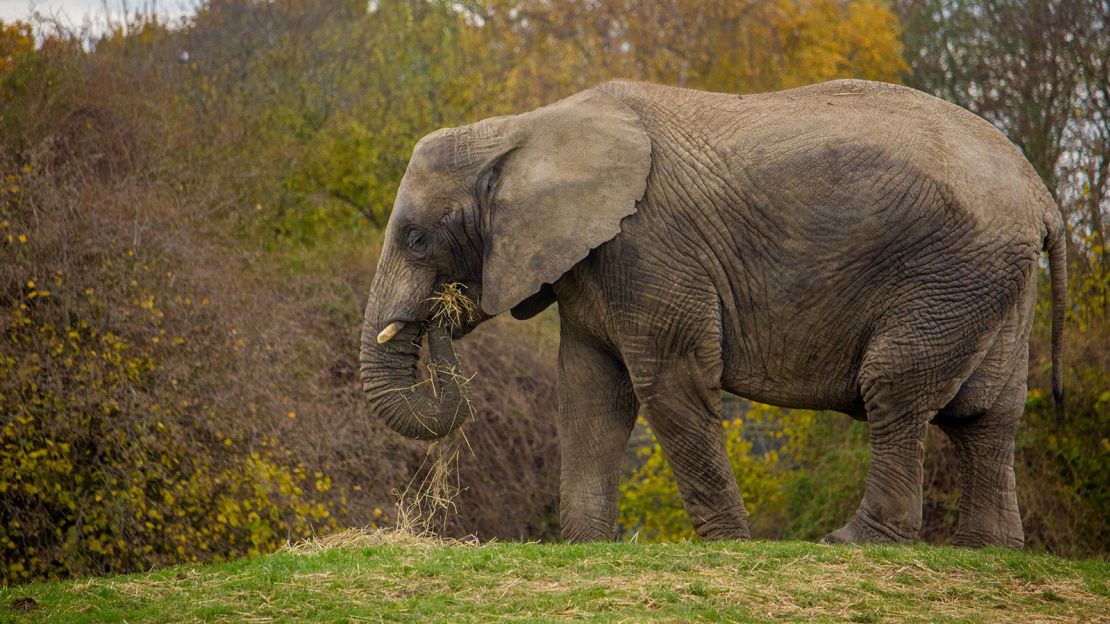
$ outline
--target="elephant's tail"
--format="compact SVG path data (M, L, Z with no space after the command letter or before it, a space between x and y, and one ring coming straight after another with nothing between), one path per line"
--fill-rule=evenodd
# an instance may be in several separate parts
M1051 283L1052 309L1051 346L1052 370L1052 388L1057 418L1062 420L1064 413L1064 393L1062 379L1063 371L1062 360L1063 334L1066 310L1067 290L1066 239L1066 229L1058 208L1053 202L1046 216L1047 235L1044 244L1049 256L1049 264Z

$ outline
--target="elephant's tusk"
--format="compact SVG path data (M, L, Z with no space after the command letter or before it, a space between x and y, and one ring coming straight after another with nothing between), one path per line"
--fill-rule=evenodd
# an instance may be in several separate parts
M383 344L389 341L398 333L403 329L404 325L401 321L395 321L390 324L378 334L377 341L379 344Z

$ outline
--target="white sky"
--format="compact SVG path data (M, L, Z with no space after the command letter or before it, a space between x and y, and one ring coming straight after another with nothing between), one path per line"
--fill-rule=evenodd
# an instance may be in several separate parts
M0 20L11 21L18 19L28 20L33 10L46 15L54 15L73 25L80 25L86 17L99 25L104 23L105 9L106 5L112 16L119 16L126 6L126 13L132 13L137 9L146 14L151 9L163 16L173 18L193 12L193 8L200 0L16 0L0 0Z

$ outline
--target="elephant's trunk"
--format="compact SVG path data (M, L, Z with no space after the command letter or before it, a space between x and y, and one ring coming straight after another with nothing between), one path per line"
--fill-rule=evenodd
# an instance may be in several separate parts
M380 344L377 336L384 327L375 322L377 316L368 308L362 331L360 357L360 376L372 413L384 419L391 428L409 438L422 439L442 438L462 424L468 414L469 408L462 388L459 361L446 332L440 328L433 328L427 333L431 366L430 379L419 383L417 367L419 361L421 340L425 332L422 323L405 323L391 338Z

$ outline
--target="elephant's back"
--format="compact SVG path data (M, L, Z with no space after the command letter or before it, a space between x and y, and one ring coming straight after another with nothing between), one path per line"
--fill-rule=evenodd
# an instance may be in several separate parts
M922 184L945 194L951 208L972 219L981 230L1021 230L1038 240L1043 237L1042 220L1046 190L1031 166L1017 148L991 124L963 108L911 88L862 80L840 80L762 96L759 104L767 116L767 126L755 137L758 142L798 144L791 136L798 125L805 126L801 134L815 140L815 153L800 160L818 161L817 168L836 169L836 175L850 179L855 175L882 172L888 177L919 178ZM825 154L831 154L834 162L821 162Z
M657 148L680 157L688 150L690 159L719 161L728 167L739 189L767 197L787 195L810 207L840 210L883 210L894 189L916 180L918 189L903 189L902 199L919 192L943 193L950 206L984 232L1004 230L1038 242L1044 238L1044 210L1053 203L1038 175L1018 149L990 123L958 106L908 87L864 80L837 80L794 89L753 95L720 94L639 83L610 83L602 87L612 90L645 120ZM813 196L825 187L868 197L868 201Z

